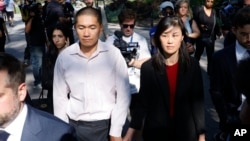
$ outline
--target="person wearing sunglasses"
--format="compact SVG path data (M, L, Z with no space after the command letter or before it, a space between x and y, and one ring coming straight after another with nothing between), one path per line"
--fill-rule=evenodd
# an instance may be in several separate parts
M131 59L127 62L128 66L128 70L130 86L131 101L130 108L130 114L133 114L133 108L135 103L137 103L138 94L140 86L140 69L142 64L151 57L150 51L148 47L148 44L146 38L140 35L134 31L135 26L136 22L136 12L130 9L125 9L121 11L121 12L118 16L118 17L120 28L119 32L122 36L122 40L129 46L134 46L135 51L136 50L135 54L132 59ZM113 45L113 44L117 39L118 38L116 34L118 31L115 31L115 34L107 39L108 44ZM124 55L125 59L127 58Z

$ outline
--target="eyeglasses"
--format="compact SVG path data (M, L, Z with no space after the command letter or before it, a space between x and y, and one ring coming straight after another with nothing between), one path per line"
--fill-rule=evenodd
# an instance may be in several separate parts
M126 28L131 27L129 28L133 29L135 25L134 24L128 25L130 24L123 24L123 28Z

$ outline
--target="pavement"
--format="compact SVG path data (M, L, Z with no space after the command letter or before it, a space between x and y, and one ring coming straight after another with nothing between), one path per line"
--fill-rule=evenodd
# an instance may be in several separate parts
M14 27L10 27L6 24L10 37L11 41L10 42L6 42L6 47L5 45L6 52L11 54L15 56L21 61L23 61L24 51L26 44L24 32L24 24L21 19L21 15L19 14L15 14L14 17ZM213 136L218 130L218 117L216 112L211 101L210 96L208 91L209 87L209 78L206 73L206 69L207 63L206 58L206 54L205 51L201 58L200 63L204 80L205 99L206 109L206 121L207 127L206 140L209 141L213 141ZM28 90L32 99L36 99L39 97L41 90L40 88L33 88L33 83L34 79L32 73L32 69L30 65L26 69L26 81L28 88ZM143 27L136 26L135 31L142 35L149 41L149 28L147 27ZM111 33L112 33L120 27L118 25L114 23L108 23L108 27ZM223 38L221 38L216 40L216 45L215 43L216 49L216 51L222 49L223 45L222 47Z

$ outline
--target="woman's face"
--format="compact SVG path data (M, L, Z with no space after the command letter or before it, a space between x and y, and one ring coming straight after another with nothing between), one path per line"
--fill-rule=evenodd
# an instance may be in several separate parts
M214 4L214 0L205 0L205 6L208 8L212 8Z
M172 26L167 29L160 35L160 39L161 45L163 49L163 50L165 53L166 54L172 55L173 54L178 53L178 51L181 46L181 44L183 39L183 35L180 27L178 26Z
M188 12L188 7L189 9L188 4L189 3L183 2L180 4L179 10L180 11L178 11L180 16L186 16Z
M61 30L56 29L53 31L52 38L53 42L58 49L64 48L66 44L66 40L67 41L65 36L63 34Z

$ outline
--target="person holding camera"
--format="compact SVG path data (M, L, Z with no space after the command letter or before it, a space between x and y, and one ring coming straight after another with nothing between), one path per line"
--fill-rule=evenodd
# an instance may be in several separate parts
M151 57L149 47L148 49L148 44L145 38L134 31L135 26L136 22L136 13L131 9L123 9L118 16L119 23L121 31L115 31L115 35L108 37L106 42L111 45L118 47L121 51L127 63L128 67L129 78L130 86L131 101L130 108L130 113L132 116L135 103L137 103L139 89L140 87L140 69L142 64Z
M29 48L31 63L33 72L34 80L34 88L41 88L41 77L40 72L42 65L42 58L45 51L45 46L46 38L44 30L45 28L43 23L42 14L42 5L39 3L33 4L35 5L30 6L30 17L25 27L25 33L28 34L29 38Z

